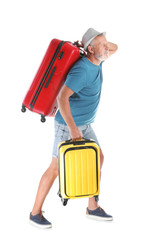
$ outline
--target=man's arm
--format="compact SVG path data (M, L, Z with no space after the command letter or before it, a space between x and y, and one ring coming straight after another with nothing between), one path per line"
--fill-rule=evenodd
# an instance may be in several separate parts
M117 44L116 44L109 42L107 43L109 51L109 56L110 56L116 52L118 48Z
M69 129L70 134L72 139L73 140L77 139L82 138L82 134L81 132L77 127L74 121L72 116L69 102L69 98L74 92L64 84L61 89L58 95L57 100L59 109L61 114L67 125Z

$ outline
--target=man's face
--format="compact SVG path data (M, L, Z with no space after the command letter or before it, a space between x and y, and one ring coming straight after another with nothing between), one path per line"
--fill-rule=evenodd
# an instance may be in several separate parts
M102 36L98 36L93 40L93 44L94 56L100 61L106 60L109 56L109 55L108 43L104 35L100 35Z

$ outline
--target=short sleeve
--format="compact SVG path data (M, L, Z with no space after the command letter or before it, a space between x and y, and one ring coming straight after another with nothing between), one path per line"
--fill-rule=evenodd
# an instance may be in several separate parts
M77 93L87 85L86 78L86 70L84 66L82 66L77 62L71 69L67 76L65 83L66 86L70 88L70 89L76 93Z

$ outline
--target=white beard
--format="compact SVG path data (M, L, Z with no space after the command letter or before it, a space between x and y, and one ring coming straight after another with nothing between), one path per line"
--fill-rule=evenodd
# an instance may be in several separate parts
M99 61L103 61L107 59L109 56L109 50L108 50L102 55L95 54L95 56Z

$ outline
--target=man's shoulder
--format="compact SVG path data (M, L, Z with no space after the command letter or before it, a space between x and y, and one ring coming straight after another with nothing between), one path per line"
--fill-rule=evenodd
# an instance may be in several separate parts
M87 65L86 65L84 57L80 58L79 61L78 59L76 63L75 61L75 63L72 67L70 71L70 73L75 72L86 72L87 70Z
M75 64L74 66L85 68L86 68L86 58L85 57L81 57Z

